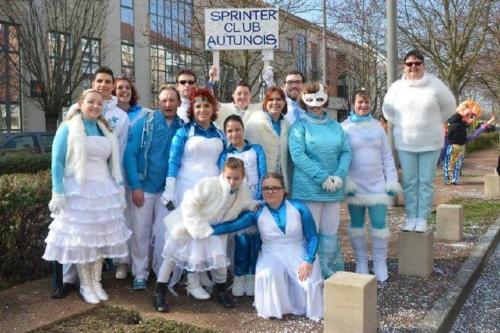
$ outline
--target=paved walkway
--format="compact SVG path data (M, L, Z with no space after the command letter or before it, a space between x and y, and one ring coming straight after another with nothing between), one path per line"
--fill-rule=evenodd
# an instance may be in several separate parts
M211 328L221 332L322 332L322 323L315 323L300 317L290 316L283 320L265 320L257 317L251 303L251 299L246 297L238 299L238 308L231 310L222 310L215 301L195 302L180 289L180 298L170 298L172 305L172 312L167 314L160 314L152 310L150 292L133 292L130 281L117 281L109 275L105 275L105 283L110 296L108 304L121 306L138 311L145 317L157 316L167 319L171 319L192 324L197 326ZM58 300L49 299L49 282L47 278L26 283L0 292L0 332L24 332L79 313L93 307L85 303L73 291L68 297ZM493 173L496 167L499 150L493 149L471 154L465 158L463 184L454 186L450 185L443 185L441 175L436 178L436 193L435 200L436 204L444 202L455 196L463 196L481 198L483 189L483 178L485 174ZM344 251L346 255L346 261L352 260L351 250L346 237L347 221L344 208L340 231ZM395 233L397 226L391 223L391 233ZM440 170L436 171L441 174Z

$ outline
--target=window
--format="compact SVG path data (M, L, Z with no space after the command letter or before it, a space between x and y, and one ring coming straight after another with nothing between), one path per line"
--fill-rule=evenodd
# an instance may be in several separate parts
M286 51L290 53L292 53L294 49L293 46L294 46L294 42L293 38L287 38L286 43Z
M29 149L36 149L34 137L31 135L23 135L14 138L9 141L5 144L4 148L16 150Z
M134 64L134 17L133 0L121 0L121 41L122 39L121 48L121 69L122 73L133 80L135 75Z
M296 36L295 65L297 70L305 74L306 72L306 36L298 33Z
M193 4L192 0L149 0L149 6L150 28L150 63L152 90L152 100L156 102L159 87L165 83L173 83L175 74L180 68L191 67L192 59L191 51L192 43L192 22Z
M17 36L17 32L15 26L0 22L0 132L5 132L22 131L22 125L21 100L20 95L21 91L19 75L19 46Z
M51 31L49 34L49 59L52 72L58 72L62 70L66 72L69 71L70 63L70 50L71 48L70 35L65 33L55 31Z
M90 76L95 73L95 72L100 66L100 40L92 38L82 38L81 42L82 60L82 72Z
M310 45L311 63L311 71L310 76L311 74L311 80L316 81L320 79L319 66L319 58L320 52L319 47L317 43L312 43L311 41Z

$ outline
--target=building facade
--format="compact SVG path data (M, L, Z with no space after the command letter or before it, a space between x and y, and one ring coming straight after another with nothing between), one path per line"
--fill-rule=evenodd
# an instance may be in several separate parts
M158 89L163 83L174 83L176 72L183 68L193 69L198 75L198 81L202 84L206 81L211 55L203 49L204 42L198 17L202 17L206 2L197 0L109 0L106 16L106 23L101 38L86 37L81 39L81 48L82 62L89 77L101 65L110 67L116 75L127 75L133 79L140 96L139 104L155 108ZM16 39L16 23L8 21L0 11L0 132L31 131L45 131L44 113L34 104L30 97L38 88L36 82L30 86L22 84L15 67L23 48ZM291 69L296 69L304 73L308 80L322 80L323 71L321 58L322 46L322 32L321 28L303 19L281 10L280 21L284 21L283 29L280 33L280 48L276 53L273 65L277 84L282 84L285 72ZM327 37L327 76L329 93L333 98L331 102L340 111L347 109L345 86L342 77L346 75L342 68L342 51L349 42L330 32ZM51 43L64 45L71 36L61 32L51 32L47 37ZM262 62L252 68L259 76L262 69ZM231 83L242 78L233 70ZM86 80L74 96L82 89L88 87L90 83ZM62 55L53 54L54 59Z

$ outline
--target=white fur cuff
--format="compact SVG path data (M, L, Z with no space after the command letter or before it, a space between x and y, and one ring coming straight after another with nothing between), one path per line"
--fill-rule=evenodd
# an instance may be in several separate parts
M351 238L353 237L357 237L366 236L366 227L356 228L352 228L351 226L348 230L348 233Z
M331 176L330 178L334 181L335 191L343 187L343 182L341 178L337 176Z
M355 194L357 189L357 187L355 183L349 178L347 178L345 183L344 192L347 193L351 193Z
M389 228L385 228L381 229L371 228L371 233L373 238L374 237L384 239L388 239L390 236L390 232Z

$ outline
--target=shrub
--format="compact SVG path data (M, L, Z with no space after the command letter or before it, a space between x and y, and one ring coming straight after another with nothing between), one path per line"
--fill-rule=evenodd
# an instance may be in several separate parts
M50 169L51 163L51 158L50 154L38 154L16 153L12 153L4 156L0 156L0 175L6 174L23 173L36 173L40 171Z
M45 276L49 271L49 264L41 259L45 246L44 240L48 232L48 226L51 222L47 205L51 196L51 179L49 171L44 171L34 174L16 174L0 176L0 281L21 282Z
M482 133L477 139L471 142L466 145L466 152L469 153L485 149L493 148L499 145L499 135L500 135L498 131L487 133Z

